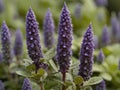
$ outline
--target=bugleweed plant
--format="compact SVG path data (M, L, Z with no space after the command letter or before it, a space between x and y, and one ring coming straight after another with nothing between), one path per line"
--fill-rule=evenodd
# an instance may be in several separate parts
M90 77L92 76L93 56L94 45L93 44L93 38L92 25L90 24L84 36L80 52L80 64L81 65L75 66L74 65L72 62L72 48L71 50L72 42L72 29L73 31L72 24L70 14L66 4L65 2L61 12L59 25L58 34L58 40L56 49L51 45L50 47L48 46L47 48L52 48L47 51L43 56L42 49L42 48L40 44L40 40L38 28L38 24L36 20L35 15L31 7L30 10L29 8L26 18L26 38L27 44L28 54L31 59L32 60L25 60L25 64L24 69L16 71L17 74L21 75L30 79L32 83L33 82L36 83L39 87L35 90L39 90L38 88L40 88L40 90L50 90L50 89L57 90L84 90L93 88L89 86L102 82L102 78L100 77ZM48 10L46 14L46 15L44 23L44 39L46 39L51 31L48 30L53 30L51 25L53 21L49 21L50 17L50 11ZM72 71L75 70L70 67L73 66L77 68L79 66L78 75L73 74ZM23 88L27 83L29 87L30 86L29 81L28 79L25 79L23 84ZM55 56L56 61L52 60ZM47 43L48 41L46 40L45 42ZM34 89L32 86L30 87ZM56 55L55 53L56 51Z
M2 28L2 44L3 60L8 62L10 69L10 74L11 78L15 79L16 84L19 84L18 77L17 75L23 76L25 78L22 82L21 90L92 90L92 85L99 84L103 79L99 76L92 76L93 70L94 55L93 57L94 47L93 36L92 24L89 25L83 37L82 43L80 47L80 53L79 58L74 58L72 54L72 41L74 41L73 34L73 26L70 13L66 4L65 2L61 11L58 28L58 36L57 45L55 44L54 39L54 24L52 16L52 13L48 10L45 17L44 22L44 43L46 48L48 48L45 53L44 51L42 47L43 47L41 43L40 36L41 35L39 31L39 23L37 22L35 14L31 7L29 9L26 15L26 42L28 57L28 59L24 59L23 61L20 61L22 56L23 45L22 36L20 30L17 30L16 35L14 46L13 51L14 49L14 54L16 58L11 62L12 52L11 48L10 37L9 29L5 23L3 23ZM19 60L19 67L16 65L14 65L17 60ZM15 77L15 73L17 74Z

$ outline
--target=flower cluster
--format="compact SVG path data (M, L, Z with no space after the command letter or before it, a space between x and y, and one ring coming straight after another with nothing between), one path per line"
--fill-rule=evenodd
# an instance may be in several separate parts
M16 36L14 46L14 55L17 57L21 56L23 51L23 47L22 34L20 30L18 29L16 32Z
M45 16L43 28L44 30L44 41L45 47L49 48L48 49L52 47L53 47L54 43L54 30L55 26L54 28L54 22L52 16L52 15L49 9L48 10L46 13L46 16Z
M102 40L102 46L105 46L109 44L110 42L110 33L108 31L108 27L106 26L104 26L102 33L102 38L101 36Z
M32 87L28 78L25 78L23 83L22 90L32 90Z
M85 81L89 79L90 78L92 74L92 70L93 58L93 52L94 48L93 41L93 35L92 28L91 24L90 24L87 30L84 35L81 47L80 54L80 62L78 75L82 76Z
M100 65L103 61L105 56L104 55L103 51L101 49L97 57L97 61Z
M67 7L65 3L64 6L63 6L60 18L59 29L59 33L58 31L59 35L58 37L57 52L57 56L56 56L58 63L60 67L60 72L62 73L66 73L69 68L69 66L71 58L72 50L71 52L72 38L72 26L69 12Z
M3 22L2 27L1 39L2 43L2 52L3 58L8 65L11 63L12 58L11 47L10 34L9 30L5 22Z
M108 4L108 0L95 0L96 5L99 6L106 6Z
M106 90L106 84L104 80L102 81L96 86L96 90Z
M41 59L39 58L43 58L43 55L41 50L40 41L39 32L38 28L38 24L35 17L34 13L31 8L30 8L27 14L26 19L26 33L27 45L29 57L35 62L37 62Z

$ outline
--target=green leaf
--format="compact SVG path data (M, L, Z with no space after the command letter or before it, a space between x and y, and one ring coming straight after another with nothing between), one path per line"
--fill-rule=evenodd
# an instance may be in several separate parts
M74 79L74 83L77 85L81 85L84 81L82 77L80 76L76 76Z
M29 59L25 59L22 61L24 61L23 65L26 66L27 66L33 63L33 61Z
M47 61L51 59L55 56L55 48L53 48L49 50L45 55L45 60Z
M93 66L93 72L104 72L104 69L101 65L95 64Z
M31 77L31 73L28 72L23 70L19 70L15 72L17 73L15 74L17 74L24 77Z
M113 53L112 52L112 51L107 48L107 47L106 47L102 48L102 49L104 53L106 57L107 56Z
M35 65L33 64L28 65L26 68L28 71L35 71Z
M99 75L105 79L105 80L110 81L112 80L112 76L110 74L106 73L102 73Z
M46 73L44 69L40 68L37 73L36 75L36 73L32 73L32 78L34 78L36 80L40 80L41 77L44 77L45 73Z
M66 80L73 81L73 78L71 74L70 73L66 73Z
M43 76L45 74L45 70L41 68L40 68L37 73L38 75Z
M58 69L53 61L54 60L49 60L49 62L52 67L55 71L56 72L58 72Z
M83 86L87 86L94 85L99 83L103 80L102 77L93 77L91 78L87 81L85 82Z

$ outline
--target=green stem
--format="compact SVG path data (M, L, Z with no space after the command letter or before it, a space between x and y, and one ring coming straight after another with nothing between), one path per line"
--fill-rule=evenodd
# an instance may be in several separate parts
M43 82L41 82L40 85L40 90L45 90Z
M62 73L63 77L62 75L62 81L65 82L66 77L66 73ZM62 90L65 90L65 85L63 85L62 88Z

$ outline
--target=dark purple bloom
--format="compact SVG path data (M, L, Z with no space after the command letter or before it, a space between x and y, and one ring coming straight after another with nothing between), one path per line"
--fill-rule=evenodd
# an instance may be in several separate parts
M112 31L112 33L113 39L118 40L119 40L120 36L120 25L118 20L116 16L114 14L111 19Z
M74 9L74 14L75 18L80 18L81 14L81 4L76 4L75 11Z
M108 4L108 0L95 0L95 4L98 6L106 6Z
M9 30L5 22L3 22L2 25L2 30L1 37L2 45L2 49L3 61L4 59L6 63L9 64L10 64L10 63L12 59L12 54L11 47L10 34Z
M0 64L3 60L3 56L1 52L0 53Z
M28 78L25 78L23 83L22 90L32 90L32 87Z
M106 26L104 26L102 33L101 40L102 38L102 46L105 46L109 44L110 42L110 34L108 30L108 27Z
M93 37L94 48L97 49L98 47L98 37L96 36Z
M44 40L45 48L46 46L49 50L52 46L53 48L54 42L54 30L55 26L54 28L54 22L52 16L52 14L48 8L48 12L47 10L44 20L44 26L43 24L44 33Z
M106 90L106 84L104 80L102 81L96 86L96 90Z
M38 24L36 20L36 18L34 14L34 13L31 8L30 8L27 14L26 19L26 31L27 45L28 53L30 58L36 63L41 59L39 58L43 58L43 55L41 50L40 41L39 33Z
M56 58L60 67L60 72L62 73L66 73L68 71L71 58L72 50L71 52L72 38L72 27L71 20L68 8L67 7L65 3L64 6L63 6L60 18L59 27L59 31L58 35L59 33L58 39L57 50L57 54Z
M4 11L4 5L3 0L0 0L0 13Z
M4 87L4 85L2 81L0 79L0 90L5 90Z
M92 73L92 66L94 61L93 60L93 49L94 51L93 37L92 27L91 24L90 24L86 32L85 32L81 46L80 55L80 60L79 71L78 75L82 76L85 81L89 79L91 77Z
M38 68L42 68L47 71L48 69L48 64L41 62L38 63Z
M14 46L14 55L17 57L21 56L23 51L23 47L22 34L20 30L18 29L16 32L16 36Z
M103 62L105 57L103 51L101 49L97 57L97 62L100 64Z

